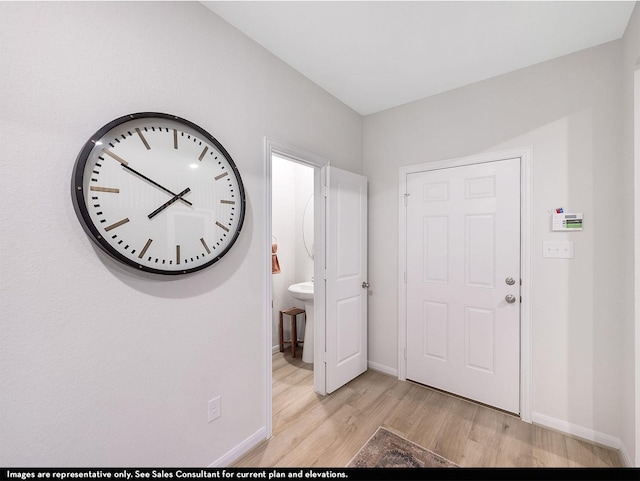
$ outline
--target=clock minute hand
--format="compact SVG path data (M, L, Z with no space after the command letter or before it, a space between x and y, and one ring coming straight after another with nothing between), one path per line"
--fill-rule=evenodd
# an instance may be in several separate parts
M185 190L171 198L171 199L147 216L149 217L147 218L151 219L179 199L184 200L182 196L189 192L190 192L190 188L186 188Z
M170 194L176 198L176 200L179 199L191 206L192 203L181 197L180 194L176 194L171 191L163 186L154 181L137 171L125 164L121 163L122 167L126 169L161 189L166 192Z

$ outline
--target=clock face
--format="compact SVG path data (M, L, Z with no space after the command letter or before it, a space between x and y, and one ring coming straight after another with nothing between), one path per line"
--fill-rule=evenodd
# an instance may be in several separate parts
M163 274L184 274L194 272L215 263L228 251L237 239L243 223L245 208L244 188L238 171L231 157L217 140L195 124L172 115L157 113L142 113L124 116L102 127L85 145L77 158L72 180L72 196L78 217L89 236L105 251L118 260L139 270Z

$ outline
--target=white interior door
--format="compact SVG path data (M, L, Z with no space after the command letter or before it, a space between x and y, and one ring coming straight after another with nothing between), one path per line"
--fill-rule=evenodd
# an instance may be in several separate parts
M325 353L326 367L326 393L332 392L367 370L367 196L367 181L366 177L332 167L325 167L324 175L327 180L326 201L326 311Z
M407 266L407 378L440 389L515 413L519 413L520 335L520 158L411 174L407 174Z

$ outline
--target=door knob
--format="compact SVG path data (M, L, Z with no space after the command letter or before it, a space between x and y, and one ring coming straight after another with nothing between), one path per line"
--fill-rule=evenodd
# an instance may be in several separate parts
M505 283L510 286L515 284L515 281L513 277L508 277L505 279Z
M362 288L364 289L369 288L370 284L368 282L364 281L362 283Z
M510 304L514 303L516 301L516 297L514 295L510 294L509 294L505 296L505 298L506 302Z

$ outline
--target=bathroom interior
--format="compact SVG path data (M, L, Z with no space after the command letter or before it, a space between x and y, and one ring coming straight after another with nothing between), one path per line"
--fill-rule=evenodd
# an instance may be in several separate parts
M314 242L314 168L292 160L272 155L272 294L273 298L272 321L272 344L274 353L280 352L280 339L279 334L280 312L294 308L305 309L305 314L296 315L297 339L305 341L296 346L296 358L301 358L309 370L313 368L313 308ZM283 317L283 335L285 340L291 340L291 316L286 314ZM284 354L286 358L292 356L291 344L284 343Z

